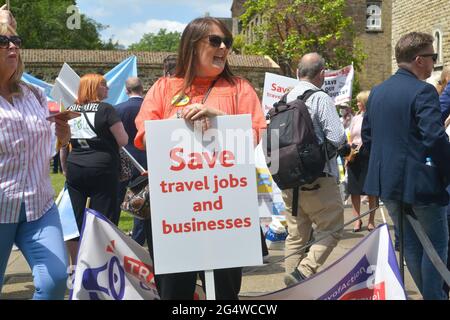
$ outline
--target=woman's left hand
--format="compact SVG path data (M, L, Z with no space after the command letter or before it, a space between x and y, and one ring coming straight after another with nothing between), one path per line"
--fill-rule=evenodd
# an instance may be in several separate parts
M183 111L182 117L187 120L189 120L193 122L197 121L201 121L202 131L206 131L210 126L210 122L208 118L216 116L225 115L225 113L219 110L214 108L208 107L202 104L193 104L186 107Z
M56 118L55 119L55 131L56 135L62 146L67 145L70 139L71 135L70 127L66 121Z

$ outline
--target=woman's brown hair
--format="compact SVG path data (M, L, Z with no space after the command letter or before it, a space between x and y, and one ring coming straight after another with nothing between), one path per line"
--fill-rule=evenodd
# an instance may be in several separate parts
M101 101L101 100L98 94L98 89L101 83L105 83L106 85L106 81L102 75L96 74L87 74L80 78L80 83L78 91L78 98L75 103L81 105L91 102L97 102Z
M195 49L198 41L208 36L212 25L217 25L221 30L225 36L232 39L232 35L223 22L215 18L209 17L204 17L195 19L189 23L183 31L178 52L178 58L176 68L175 77L183 78L184 80L183 85L180 91L180 95L179 100L186 94L188 89L192 84L196 74L195 55ZM233 75L227 60L224 69L219 76L223 78L232 84L234 84ZM177 101L173 104L175 104L180 101Z

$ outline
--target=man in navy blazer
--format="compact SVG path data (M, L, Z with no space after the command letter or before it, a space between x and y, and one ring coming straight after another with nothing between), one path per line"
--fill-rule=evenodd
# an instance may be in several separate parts
M138 161L140 165L147 169L147 160L145 151L138 150L134 145L134 138L137 133L135 122L135 118L140 110L141 105L143 101L143 86L140 79L136 77L129 77L126 82L126 91L129 98L128 100L116 106L116 109L121 119L129 138L128 143L125 147L128 152ZM145 243L146 234L144 221L136 218L134 218L132 237L135 241L141 245ZM119 184L117 214L118 218L120 214L120 205L124 198L127 186L130 181L124 181ZM137 169L133 168L133 175L132 180L140 175Z
M394 49L399 70L387 80L373 88L369 97L362 127L363 150L370 153L369 167L364 189L367 194L378 196L383 200L396 225L401 211L416 216L445 264L447 260L448 234L447 218L445 208L449 200L446 190L450 166L450 145L442 123L438 93L433 86L423 81L430 76L437 58L433 48L433 36L424 33L412 32L401 37ZM447 299L442 287L444 281L430 261L409 222L404 218L404 231L405 259L409 270L424 299Z

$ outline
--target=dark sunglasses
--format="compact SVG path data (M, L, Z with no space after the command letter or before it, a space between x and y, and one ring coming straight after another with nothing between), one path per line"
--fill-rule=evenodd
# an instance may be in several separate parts
M431 57L434 63L438 62L437 61L438 55L437 53L432 53L428 54L421 54L416 56L425 57Z
M0 35L0 48L5 49L9 48L9 46L10 42L14 44L17 48L20 48L22 44L22 40L21 37L17 36L13 36L7 37L9 36Z
M228 49L232 46L233 40L232 38L225 37L223 38L217 35L209 35L208 38L210 45L216 48L219 48L223 42L227 49Z

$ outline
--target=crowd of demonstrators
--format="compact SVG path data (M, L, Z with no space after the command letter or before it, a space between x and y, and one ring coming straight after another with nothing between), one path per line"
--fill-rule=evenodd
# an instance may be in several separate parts
M209 127L209 118L229 114L251 114L253 127L255 134L255 142L259 139L258 134L260 129L265 128L266 123L259 100L253 88L249 82L232 74L227 59L233 41L232 34L221 21L210 17L205 17L192 20L183 31L179 48L176 71L174 76L161 78L151 87L144 100L141 110L136 119L136 124L138 131L134 144L140 149L145 149L145 135L144 120L152 120L182 118L187 121L198 122L204 130ZM161 299L193 299L198 272L202 277L203 271L156 275L156 281L160 292ZM238 299L242 277L242 267L214 270L215 287L217 299Z
M235 114L251 114L256 144L259 140L259 132L266 124L259 99L251 84L231 72L227 59L233 40L231 33L221 21L210 17L199 18L189 22L182 35L178 54L165 57L163 76L152 86L144 99L142 83L138 78L130 78L125 82L129 100L115 107L103 102L109 91L102 75L90 74L81 77L77 102L67 109L83 113L80 117L67 122L54 118L54 126L46 119L49 113L45 96L40 90L21 81L24 68L20 53L22 39L16 34L16 21L4 5L0 10L0 122L3 128L0 138L0 293L9 256L15 242L32 268L35 287L34 299L63 299L66 289L68 260L59 216L50 179L51 139L55 133L61 144L61 162L78 227L81 232L87 198L91 199L89 207L100 212L117 225L120 217L120 205L129 181L119 182L119 148L123 146L146 170L145 135L144 120L179 119L199 123L203 130L209 129L211 117ZM396 248L400 239L398 219L406 213L418 219L441 259L449 266L450 192L450 143L445 131L450 123L450 67L444 67L437 89L423 81L430 76L437 58L433 48L433 37L427 33L412 32L401 37L395 48L395 56L399 69L392 77L370 90L361 92L356 96L359 112L354 117L348 105L340 108L341 122L331 97L321 90L325 74L325 61L319 53L307 53L300 59L297 72L299 83L288 95L287 100L291 101L309 90L317 91L306 100L318 142L340 148L346 141L346 129L353 152L347 159L348 191L351 195L354 216L360 216L361 195L369 195L369 209L376 208L378 197L383 201L394 223ZM285 285L291 285L300 282L315 274L324 263L342 236L344 208L337 183L338 172L336 156L326 162L322 176L312 183L299 187L297 212L293 212L293 189L282 191L286 207L286 219L289 233L285 243ZM424 299L448 299L449 289L425 252L409 221L405 217L403 234L406 265ZM155 275L156 283L161 299L193 299L197 277L205 278L202 271ZM242 278L242 267L214 270L216 299L238 299ZM133 239L142 245L146 240L153 259L151 221L134 218ZM340 228L304 252L299 251L311 238L312 231L316 238ZM70 258L75 261L79 238L68 242ZM367 226L369 232L375 228L375 212L371 212ZM352 231L362 231L363 222L357 220ZM141 174L134 169L132 181Z
M103 214L115 224L118 225L118 217L115 215L116 211L117 195L119 179L119 167L120 163L119 148L128 144L128 136L116 111L110 104L101 101L108 96L108 89L106 81L103 76L96 74L88 74L81 77L78 93L78 97L74 105L69 106L68 110L80 112L81 116L69 121L72 135L70 140L71 150L67 157L67 169L66 176L67 186L78 228L81 232L87 200L90 197L89 207ZM75 261L79 238L68 241L72 261Z
M287 189L282 192L283 199L286 205L286 219L288 227L288 235L285 242L285 254L287 258L285 262L285 285L291 285L315 274L317 270L325 261L337 244L342 235L342 230L332 234L309 248L307 255L298 250L310 240L313 222L316 226L314 230L315 237L320 237L324 234L343 226L344 218L344 208L337 183L338 171L336 158L334 155L325 165L322 176L312 183L304 185L298 189L298 212L292 212L293 194L293 189ZM298 65L298 75L299 83L290 92L287 97L287 101L291 101L309 90L317 91L308 98L305 102L312 119L315 133L320 144L331 143L337 150L346 140L344 129L337 112L332 98L320 89L324 83L325 75L325 61L318 53L310 53L303 56Z
M448 236L448 228L446 210L449 200L446 188L450 172L449 162L450 156L450 144L444 129L438 94L434 87L422 80L429 78L437 58L433 48L433 36L423 33L414 32L401 36L395 47L395 56L399 69L395 74L381 84L373 88L368 103L362 126L362 138L364 146L370 150L369 167L364 189L367 194L379 196L384 203L392 217L395 225L399 224L399 217L408 214L416 217L422 226L442 261L447 262ZM404 217L404 244L406 265L424 299L447 299L443 289L443 279L430 260L408 220Z
M53 199L54 194L49 175L52 150L52 137L55 132L61 144L66 144L70 137L70 129L66 122L55 118L55 130L53 130L50 122L46 118L49 114L46 98L40 90L21 81L24 68L20 50L22 40L15 31L15 21L9 11L0 9L0 122L2 129L0 137L0 292L2 287L9 256L14 242L19 247L31 268L35 286L34 299L63 299L66 290L67 268L67 258L58 211Z
M352 149L346 163L348 179L348 184L347 186L351 199L353 215L356 217L360 217L361 195L365 195L363 188L368 169L369 154L364 151L361 136L361 128L368 98L371 91L361 91L356 97L358 109L358 113L354 116L350 125L349 143ZM372 231L375 227L374 216L375 218L375 210L369 214L369 219L367 227L367 231ZM377 199L373 196L369 196L369 211L377 207ZM363 223L361 219L360 219L355 222L353 232L360 232L362 229Z

